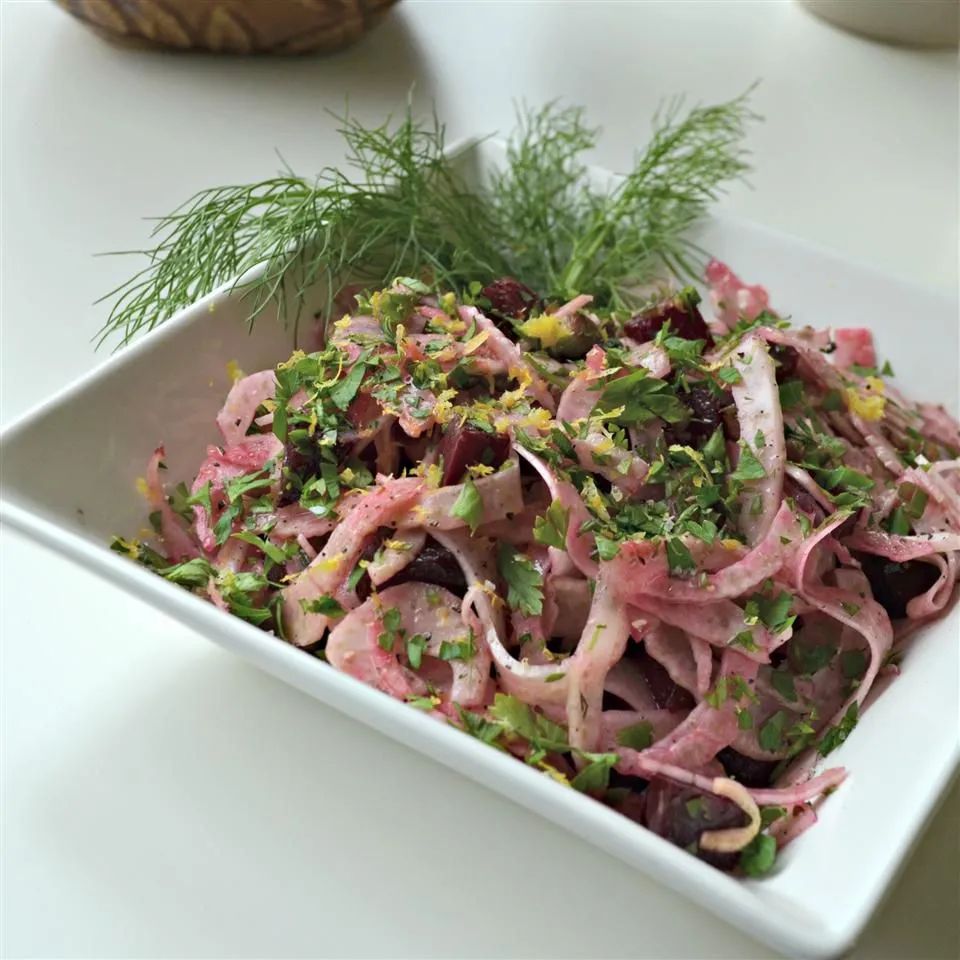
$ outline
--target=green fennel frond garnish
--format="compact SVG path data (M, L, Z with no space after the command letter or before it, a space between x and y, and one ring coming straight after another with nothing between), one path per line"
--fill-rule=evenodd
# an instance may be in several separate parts
M443 288L464 291L473 282L511 274L548 297L564 298L583 291L594 293L596 307L624 308L636 302L631 292L666 269L687 277L695 273L699 251L684 234L699 219L724 185L748 172L742 136L752 115L747 106L748 93L723 105L694 108L681 117L682 103L676 99L655 118L652 138L628 175L605 191L592 187L582 156L596 144L597 131L586 126L582 109L551 105L521 112L503 171L478 188L464 177L455 158L445 154L445 129L435 116L426 121L415 119L409 106L399 120L368 128L351 117L340 118L347 159L343 168L326 168L312 181L288 172L262 182L205 189L155 224L152 249L131 252L147 257L144 269L104 297L113 307L100 333L101 341L117 334L122 345L222 285L233 283L245 298L249 323L272 304L285 322L299 323L307 290L320 283L327 294L320 313L332 320L335 296L346 284L387 285L396 276L418 277Z

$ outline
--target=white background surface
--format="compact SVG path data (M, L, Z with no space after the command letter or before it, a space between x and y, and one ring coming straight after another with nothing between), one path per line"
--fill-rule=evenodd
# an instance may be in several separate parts
M3 818L2 953L8 957L506 956L766 957L769 951L589 846L237 661L162 616L6 531L2 543ZM276 147L295 169L308 173L343 156L325 105L377 119L400 103L414 79L419 104L435 101L453 136L509 128L514 98L537 103L558 95L584 105L606 131L596 161L623 168L662 96L684 90L694 99L727 98L762 77L755 104L767 121L753 133L754 189L736 188L725 208L948 292L957 285L958 92L955 55L891 49L836 32L788 2L489 3L405 1L365 44L328 60L236 61L118 51L87 34L45 0L0 0L2 47L2 421L8 421L99 361L89 342L106 314L91 301L130 272L130 261L90 258L92 252L142 245L147 231L139 216L166 211L202 186L266 177L277 168ZM859 958L952 957L960 944L957 909L960 792L955 788L857 952ZM896 770L891 773L890 811L894 817Z

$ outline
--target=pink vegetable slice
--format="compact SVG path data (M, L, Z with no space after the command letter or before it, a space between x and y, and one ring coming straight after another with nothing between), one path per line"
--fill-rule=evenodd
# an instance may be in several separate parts
M333 532L322 550L306 570L291 584L283 589L283 620L288 638L297 646L307 646L321 639L330 622L330 618L320 612L310 612L305 607L324 596L331 596L344 606L354 603L344 588L346 581L360 557L366 540L376 532L379 527L393 524L411 508L423 490L422 480L380 478L376 486L364 494L355 507Z

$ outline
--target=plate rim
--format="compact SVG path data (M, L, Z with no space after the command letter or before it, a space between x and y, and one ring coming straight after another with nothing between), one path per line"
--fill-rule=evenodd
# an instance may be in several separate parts
M960 769L960 734L952 746L950 758L914 809L910 828L899 835L901 840L858 907L830 919L811 915L796 902L778 895L776 904L763 896L763 881L737 880L710 867L588 797L563 789L538 773L372 689L271 636L138 567L101 544L60 526L8 499L6 481L0 485L0 522L95 572L99 577L169 614L198 633L333 707L397 740L405 732L417 742L406 744L548 819L611 854L750 935L799 957L832 958L849 950L884 899ZM0 478L4 472L4 453L35 420L84 395L87 389L129 365L187 327L202 321L211 304L230 298L244 280L253 278L264 268L258 267L210 292L30 408L0 430ZM941 302L946 309L955 303L951 296L886 273L837 252L749 220L720 213L705 219L707 224L755 232L804 249L838 264ZM469 136L448 148L455 156L491 143L500 149L502 144ZM544 801L541 808L517 798L519 794ZM503 787L510 782L518 784L517 796ZM497 785L479 779L486 771ZM593 167L604 176L612 172Z

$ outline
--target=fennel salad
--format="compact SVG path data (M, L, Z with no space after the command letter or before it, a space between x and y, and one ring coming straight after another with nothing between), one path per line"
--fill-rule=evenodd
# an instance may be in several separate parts
M187 484L166 484L161 444L143 477L152 528L138 540L115 538L113 548L291 645L580 791L721 869L758 877L773 868L778 850L808 828L847 772L821 763L851 734L864 710L896 673L906 644L918 627L944 615L955 594L960 548L960 427L943 408L903 397L865 328L801 328L725 264L707 259L683 236L726 182L747 171L741 138L750 115L744 98L682 115L676 103L657 119L650 145L623 182L606 193L590 192L581 158L596 138L579 112L552 106L526 116L509 149L507 166L484 191L468 191L442 153L442 129L405 120L396 128L344 127L348 145L366 177L362 186L334 171L312 184L295 178L206 193L171 217L147 269L119 292L109 326L128 338L221 280L259 263L265 270L249 293L254 317L292 275L303 290L321 280L331 292L311 344L270 369L237 375L216 420L220 435ZM221 224L232 230L202 278L189 269ZM296 298L280 305L296 320Z

